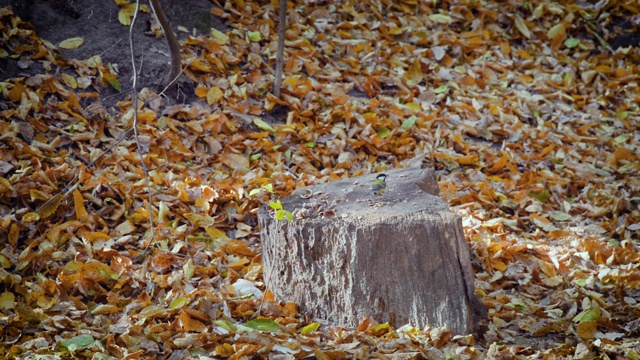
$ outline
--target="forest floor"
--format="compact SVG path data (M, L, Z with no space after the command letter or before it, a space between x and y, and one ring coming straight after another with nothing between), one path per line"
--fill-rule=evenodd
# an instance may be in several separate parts
M635 0L605 2L541 1L297 1L289 3L283 99L272 96L277 38L277 2L213 1L161 2L182 45L184 71L175 87L163 92L162 82L169 67L169 50L151 14L143 7L133 32L138 85L138 142L133 138L132 74L128 23L135 7L122 0L33 0L30 8L0 9L0 261L0 358L275 358L491 359L496 358L640 358L640 89L639 11ZM474 256L475 288L489 312L479 335L452 336L444 326L419 329L408 325L397 328L365 318L355 330L322 325L298 311L298 304L277 302L263 282L261 249L256 209L305 186L397 168L422 165L435 167L442 197L463 220L465 235ZM150 232L148 192L138 146L150 171L155 240Z

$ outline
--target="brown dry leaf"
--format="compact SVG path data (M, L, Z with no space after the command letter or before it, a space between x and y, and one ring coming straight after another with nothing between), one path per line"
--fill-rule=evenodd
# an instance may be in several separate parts
M45 219L51 217L57 210L63 198L62 194L58 194L51 198L39 209L38 209L37 213L41 219Z
M86 334L88 310L93 324L114 323L109 329L92 326L92 345L76 352L79 356L148 357L179 351L238 358L269 355L359 358L424 356L443 359L448 354L471 358L589 358L594 353L611 358L636 357L638 305L634 293L640 282L639 257L638 169L637 46L615 47L616 41L639 30L629 18L637 13L634 1L610 2L604 8L593 4L465 2L432 3L409 0L386 4L299 4L287 25L283 97L271 96L278 17L267 16L279 6L274 2L231 1L210 11L234 27L190 32L182 46L187 87L197 89L175 106L148 88L140 90L138 129L151 181L156 236L151 255L142 252L150 238L147 192L135 142L125 135L133 122L129 92L115 101L103 86L119 87L128 61L118 61L118 71L98 54L66 60L33 29L15 17L9 8L2 9L0 31L6 45L0 48L6 76L0 85L4 102L0 107L0 239L6 238L0 259L4 280L15 288L13 303L23 307L15 320L7 319L2 337L13 345L2 356L18 357ZM307 314L298 314L295 304L277 301L267 289L264 301L236 297L232 284L241 278L264 290L255 209L270 200L305 186L393 168L417 158L436 168L443 197L461 217L474 262L474 287L490 309L482 346L439 329L391 329L368 318L355 330L322 325L315 333L301 334ZM284 328L281 334L237 331L257 313ZM66 184L77 182L72 203L57 195ZM121 22L130 20L132 3L119 0ZM569 320L595 309L603 309L596 319ZM270 190L249 198L248 191L269 185ZM41 334L37 339L15 330L27 328ZM83 33L86 43L95 40Z

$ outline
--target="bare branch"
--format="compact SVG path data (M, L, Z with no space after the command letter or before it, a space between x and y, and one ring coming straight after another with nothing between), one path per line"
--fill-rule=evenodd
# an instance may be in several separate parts
M180 46L175 36L158 0L150 0L151 7L157 19L161 26L170 49L171 57L171 72L165 86L169 87L174 84L181 72L181 55Z
M274 84L273 91L275 97L280 98L283 71L284 53L285 34L286 28L286 14L287 0L280 0L279 20L278 43L276 61L276 71Z

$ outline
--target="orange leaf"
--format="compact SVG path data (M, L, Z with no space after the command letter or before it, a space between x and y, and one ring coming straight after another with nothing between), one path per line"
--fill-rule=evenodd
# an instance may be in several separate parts
M12 89L6 94L6 99L10 100L11 101L16 102L20 101L23 93L26 93L26 87L21 83L23 82L16 82Z
M491 168L487 169L488 172L495 173L505 168L505 167L509 162L510 158L507 152L502 152L501 157L497 162L495 162Z
M225 246L226 251L230 252L237 255L249 256L250 257L255 256L255 252L248 248L246 243L242 241L236 240L229 240Z
M76 189L73 193L74 201L74 206L76 214L76 218L79 220L83 220L87 218L88 214L86 209L84 205L84 200L81 193L77 190Z
M192 318L185 312L181 311L178 316L178 320L179 320L182 327L185 332L204 332L207 327L201 322L197 320Z

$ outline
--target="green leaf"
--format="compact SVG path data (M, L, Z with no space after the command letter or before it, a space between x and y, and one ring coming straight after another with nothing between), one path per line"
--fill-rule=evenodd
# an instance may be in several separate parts
M448 89L448 85L445 84L433 90L434 92L434 93L438 94L446 92Z
M249 196L250 198L254 196L262 191L262 188L255 188L250 191Z
M186 297L179 297L171 302L169 309L173 310L179 308L180 308L188 304L189 303L189 299Z
M598 309L589 309L583 311L577 315L571 320L576 323L581 323L589 321L598 321L601 316L601 311Z
M551 215L552 218L557 221L566 221L572 219L572 217L570 214L563 212L553 212Z
M321 324L318 322L314 322L304 326L301 330L301 334L304 335L308 333L317 331Z
M620 174L624 174L630 171L634 171L636 168L637 164L631 163L629 164L627 164L618 169L618 171Z
M78 350L87 348L91 347L95 340L93 336L85 334L86 335L81 335L68 339L64 339L59 342L71 352L74 352Z
M617 109L617 114L616 116L618 120L622 120L626 119L629 115L629 112L621 109Z
M541 190L543 191L537 192L529 191L529 195L537 199L543 203L546 203L550 197L550 193L545 189Z
M579 45L580 44L580 40L575 38L570 38L565 40L564 45L568 48L573 48Z
M406 129L408 129L412 127L416 122L417 121L417 117L416 116L412 116L407 119L404 120L401 126L401 128Z
M142 320L159 315L165 313L166 310L162 307L154 305L151 305L146 307L138 313L137 318L138 318Z
M278 209L280 210L276 210L275 215L275 219L278 221L284 220L285 219L289 221L293 221L293 217L291 212L283 209Z
M277 211L282 209L282 204L280 200L275 200L277 201L270 201L268 204L270 207Z
M263 331L276 332L280 332L280 328L278 324L274 321L269 319L254 319L244 324L245 326L256 330Z
M250 41L254 42L258 42L262 40L261 34L260 32L248 31L247 33L250 40Z
M194 264L192 259L190 259L183 265L184 279L186 280L190 280L195 272Z
M389 136L390 134L390 130L387 128L383 126L379 127L376 130L377 135L381 138L385 138Z
M237 330L236 326L231 322L227 320L216 320L215 319L214 324L221 327L230 332L236 332Z
M110 85L116 90L119 92L121 92L121 85L118 79L114 77L115 78L108 78L107 80Z

